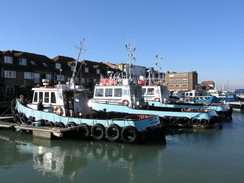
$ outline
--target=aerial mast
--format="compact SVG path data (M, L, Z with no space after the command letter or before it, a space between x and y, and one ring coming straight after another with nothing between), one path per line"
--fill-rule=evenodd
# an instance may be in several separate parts
M129 78L131 81L131 74L132 62L135 62L136 58L134 57L134 53L136 49L135 47L136 47L135 43L133 46L129 44L124 46L128 49L126 50L129 50L128 59L128 63L129 69L128 67L129 71ZM127 71L126 74L126 75L128 79Z
M160 63L164 56L165 58L166 55L161 56L157 55L156 56L156 57L158 61L156 64L156 65L158 68L157 73L158 71L158 79L160 79L160 73L161 67Z

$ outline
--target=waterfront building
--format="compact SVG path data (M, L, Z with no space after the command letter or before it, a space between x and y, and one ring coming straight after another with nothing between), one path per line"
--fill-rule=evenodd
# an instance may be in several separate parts
M175 72L168 72L170 71L166 72L166 81L168 88L169 91L184 91L195 90L198 82L198 74L196 71L186 72L179 73Z

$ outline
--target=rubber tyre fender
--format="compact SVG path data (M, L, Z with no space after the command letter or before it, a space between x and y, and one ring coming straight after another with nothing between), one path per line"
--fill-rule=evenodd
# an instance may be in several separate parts
M200 122L201 125L206 125L208 121L205 119L201 119Z
M169 120L170 124L177 124L177 119L174 117L170 117Z
M199 124L199 120L196 118L192 118L191 122L192 122L193 125L198 125Z
M121 139L121 132L122 130L120 126L116 124L110 124L106 129L105 131L106 137L109 141L113 142L118 141ZM115 133L115 134L113 133L114 131Z
M90 126L85 123L81 123L81 124L77 126L77 129L78 133L82 135L82 137L89 138L91 135L91 131Z
M46 126L54 127L55 125L52 121L48 121L46 124Z
M55 125L55 127L64 128L65 128L65 125L61 122L56 122Z
M121 134L122 140L126 143L130 144L138 142L140 136L138 130L133 126L126 126L126 127L122 129ZM132 137L132 138L129 137L133 136Z
M105 127L101 124L98 123L94 125L91 127L91 132L93 139L98 140L103 140L105 137Z
M68 122L65 126L65 128L73 128L77 126L78 125L74 122Z

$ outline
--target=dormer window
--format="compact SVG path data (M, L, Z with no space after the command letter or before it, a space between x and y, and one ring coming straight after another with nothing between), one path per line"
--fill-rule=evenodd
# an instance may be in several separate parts
M24 58L19 58L19 65L26 65L27 60Z
M45 63L42 63L44 67L48 67L49 66Z
M35 62L34 61L30 61L33 66L37 66Z
M59 63L55 63L55 68L57 69L61 69L61 64Z
M4 56L4 63L13 64L13 57L8 56Z

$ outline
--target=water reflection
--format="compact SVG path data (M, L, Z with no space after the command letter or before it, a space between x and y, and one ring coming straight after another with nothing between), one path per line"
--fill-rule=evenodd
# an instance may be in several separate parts
M12 133L6 130L0 130L0 145L2 150L0 152L0 168L5 169L13 168L18 163L24 163L30 160L33 160L33 170L34 170L40 173L45 177L55 176L60 179L64 176L73 181L78 171L80 174L83 170L83 169L89 166L96 160L110 168L114 168L125 169L130 174L131 182L133 178L133 166L143 163L154 161L161 161L162 156L165 146L159 145L133 145L122 143L114 143L101 141L82 141L73 139L49 140L33 138L30 134L18 133ZM156 168L159 173L160 171L160 166Z

